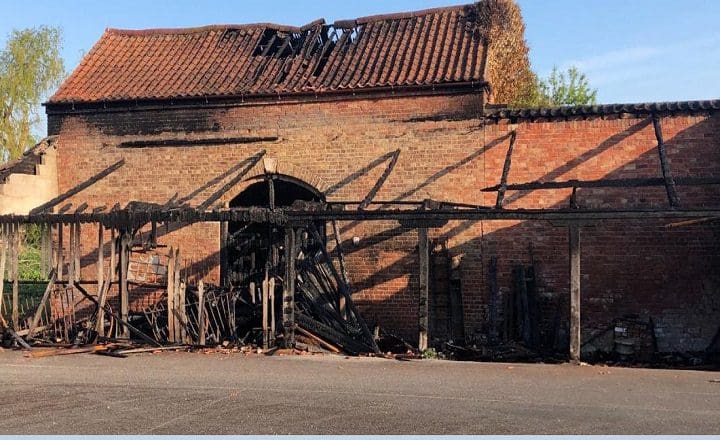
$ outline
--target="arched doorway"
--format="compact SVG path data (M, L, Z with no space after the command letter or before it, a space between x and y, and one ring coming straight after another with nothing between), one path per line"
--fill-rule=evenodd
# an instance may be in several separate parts
M252 223L230 222L228 225L226 242L220 244L226 248L226 278L223 283L235 286L246 285L251 282L260 282L265 276L266 271L282 273L280 262L284 240L284 231L273 225ZM298 201L324 201L324 196L318 190L298 179L283 175L265 175L256 177L246 188L230 201L229 207L287 207Z

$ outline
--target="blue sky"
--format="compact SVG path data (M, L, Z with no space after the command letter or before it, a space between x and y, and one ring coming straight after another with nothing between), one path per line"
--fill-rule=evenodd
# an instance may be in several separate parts
M533 67L540 75L546 75L554 65L561 67L576 65L588 75L592 85L599 90L598 99L604 103L718 98L720 92L720 0L519 0L526 23ZM266 0L221 1L217 0L109 0L0 0L0 46L11 29L45 24L63 27L64 33L64 56L68 70L73 69L107 27L124 28L179 27L224 23L271 22L300 25L321 17L329 21L367 15L466 3L470 1L438 0L344 0L340 1Z

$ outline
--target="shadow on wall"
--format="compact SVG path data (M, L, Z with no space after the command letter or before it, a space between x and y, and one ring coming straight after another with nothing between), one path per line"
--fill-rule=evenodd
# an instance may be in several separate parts
M582 308L584 341L604 330L617 318L630 315L653 320L658 351L703 350L717 331L720 320L720 234L716 222L669 229L663 221L605 221L584 227L582 238ZM431 236L450 243L450 256L464 255L460 269L466 338L473 340L489 333L489 303L488 270L490 257L498 257L497 277L501 302L512 290L512 267L519 264L534 267L538 294L554 302L560 322L555 325L560 328L567 324L568 266L566 229L538 221L512 222L451 222L445 228L434 230ZM358 304L368 320L377 322L400 336L413 340L417 334L417 232L397 225L393 222L373 223L348 222L341 226L350 275ZM719 132L720 119L714 117L687 128L665 143L674 176L720 176L720 146L710 143L709 131ZM648 207L667 206L664 188L614 189L578 189L578 202L581 207ZM539 177L541 181L555 180L615 147L626 138L651 130L649 118L637 122L621 133L613 134L594 148ZM479 158L495 147L505 148L508 134L493 140L461 160L434 173L418 185L392 200L406 200L461 167ZM607 174L605 178L659 176L660 168L656 152L652 149ZM678 191L683 207L706 206L720 195L717 187L679 187ZM330 194L391 160L390 153L378 158L330 187ZM192 264L188 270L201 276L216 268L220 253L214 253ZM539 191L508 191L505 206L510 208ZM240 168L239 164L207 183L221 180ZM564 209L570 202L567 197L551 206ZM94 264L94 251L86 255L86 265ZM353 245L350 235L362 235L359 245ZM517 166L524 158L515 155L513 162ZM500 312L498 318L499 326L504 318Z
M668 228L663 220L604 221L584 227L582 237L582 308L584 341L607 329L615 319L628 316L652 322L658 351L703 351L717 332L720 319L720 233L716 222ZM496 222L454 222L432 235L451 243L450 255L463 255L462 272L465 334L470 338L489 334L489 303L488 270L490 257L498 257L499 302L512 291L511 268L518 264L535 267L538 294L553 301L561 309L568 308L568 246L566 229L543 222ZM343 244L359 304L368 318L381 322L402 336L414 340L417 333L417 267L416 232L405 228L388 226L379 233L362 236L359 246L353 247L348 239ZM716 116L684 130L665 143L674 176L720 176L720 150L707 134L711 129L718 132L718 120ZM578 189L578 201L581 207L664 207L668 204L664 188ZM612 136L587 153L537 179L550 182L649 126L649 120L642 120L623 133ZM604 176L613 179L639 176L659 176L660 167L656 150L652 149ZM719 199L718 186L693 187L678 187L682 207L704 207ZM509 207L532 192L520 191L507 195ZM559 310L558 329L567 326L567 310ZM344 227L346 233L363 235L354 224ZM565 198L553 208L567 208L570 198Z

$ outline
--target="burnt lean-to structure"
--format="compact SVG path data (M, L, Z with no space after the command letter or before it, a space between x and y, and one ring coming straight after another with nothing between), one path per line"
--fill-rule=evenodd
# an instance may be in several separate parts
M49 138L22 159L0 170L5 195L21 193L18 175L38 177L41 164L53 164L58 185L30 210L5 211L1 218L6 253L13 259L13 232L23 223L43 224L46 267L52 281L45 298L53 316L13 313L14 329L31 339L39 327L67 338L130 337L152 343L181 342L206 343L247 338L265 346L293 344L301 336L329 349L357 353L378 350L376 328L409 341L418 348L473 345L496 346L513 340L534 351L569 353L573 359L611 354L646 359L659 352L716 352L720 315L720 247L717 218L720 211L720 100L510 110L493 99L494 53L503 50L477 30L476 4L325 23L322 19L300 27L260 24L211 26L187 29L107 30L46 105Z

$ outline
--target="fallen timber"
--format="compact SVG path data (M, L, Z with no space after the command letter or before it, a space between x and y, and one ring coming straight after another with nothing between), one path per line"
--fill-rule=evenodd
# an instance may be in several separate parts
M103 208L66 210L61 213L44 213L0 216L0 224L17 229L20 224L41 224L48 230L54 229L62 249L62 225L70 225L69 255L64 256L61 249L54 251L51 277L58 277L50 284L62 289L54 294L64 296L60 303L64 308L61 320L46 320L31 324L32 330L6 326L6 332L19 345L30 349L39 344L70 344L74 346L138 339L152 346L238 346L269 350L279 347L314 346L321 350L354 355L380 352L377 341L353 304L348 288L341 248L336 248L337 255L329 255L314 225L318 222L358 221L396 221L409 228L438 227L451 220L533 220L567 222L570 228L578 222L619 219L675 219L684 220L720 218L720 208L693 209L680 207L635 209L510 209L425 200L401 202L364 200L326 203L307 202L298 206L201 209L183 206L132 203L123 208L117 205L108 212ZM272 271L261 267L239 287L193 285L177 268L163 298L140 314L128 315L128 286L165 287L127 280L128 252L155 247L157 224L191 224L200 222L230 222L272 225L288 232L284 247L295 249L291 258L282 258L279 246L268 250L268 265L272 261ZM113 269L106 278L99 272L98 280L80 280L78 239L80 224L94 224L112 231L112 250L120 255L111 257ZM113 310L104 300L111 285L120 291L121 310ZM93 305L91 316L75 316L75 309L84 301ZM112 350L99 349L76 352L121 356L126 355ZM146 225L153 225L150 240L135 235ZM425 329L418 347L426 350L428 335ZM97 295L87 291L86 284L97 284ZM579 315L572 320L574 330L579 329ZM429 327L422 315L420 323L422 329ZM573 347L578 348L579 338L573 337ZM576 267L572 279L579 279L579 271ZM99 268L102 264L103 253L98 253ZM578 350L573 350L573 359L579 360ZM41 314L40 307L30 317ZM577 294L572 304L580 303ZM517 189L508 183L507 190ZM419 263L427 266L426 258Z

